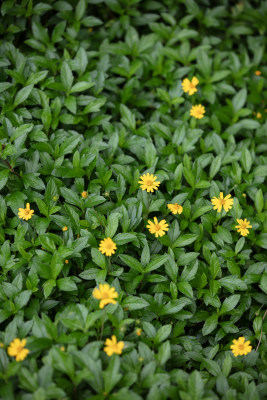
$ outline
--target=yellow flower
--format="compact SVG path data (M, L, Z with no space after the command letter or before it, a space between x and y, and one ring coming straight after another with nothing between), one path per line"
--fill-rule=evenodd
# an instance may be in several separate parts
M244 193L241 195L246 198L248 196Z
M242 236L246 236L250 233L249 232L248 228L252 228L251 224L250 226L250 221L247 221L247 219L241 220L243 219L237 219L238 225L234 227L238 229L237 230Z
M190 111L190 115L198 119L199 119L203 118L205 111L205 107L200 104L198 105L192 106L191 110Z
M58 200L58 196L53 196L52 200L53 198L53 201L57 201Z
M68 264L69 262L67 258L65 261L65 264Z
M4 343L2 342L0 342L0 348L4 348Z
M22 361L26 358L29 353L29 350L25 348L24 348L26 344L26 339L19 340L21 339L17 338L10 343L10 344L7 350L8 354L11 356L16 357L16 361Z
M105 283L106 284L99 284L99 289L97 288L94 289L92 294L94 298L101 300L99 305L100 309L103 309L105 305L110 304L108 303L116 304L116 300L113 299L118 297L118 293L116 292L114 287L110 287L109 284Z
M168 204L168 208L170 209L173 214L177 214L177 213L181 214L183 210L183 207L177 203L173 204Z
M149 220L148 223L147 227L149 230L151 234L155 234L156 237L160 236L160 237L164 236L166 232L163 231L168 231L168 225L166 222L166 220L163 220L159 222L158 221L156 217L154 217L154 224L153 222Z
M115 251L117 248L116 244L110 237L106 238L100 242L99 250L101 253L107 255L105 256L110 256L115 253Z
M199 82L197 78L195 77L194 76L191 82L189 82L191 81L187 78L184 79L182 83L182 87L184 92L187 93L188 91L189 95L193 95L197 91L196 87Z
M252 351L252 346L250 345L250 341L245 342L245 338L243 337L239 337L238 340L234 339L233 342L234 344L230 346L235 357L239 355L246 355Z
M86 191L83 191L81 194L81 195L84 199L87 198L88 194Z
M63 346L61 346L60 349L60 351L64 352L65 351L65 347Z
M211 199L211 203L212 203L214 207L213 208L219 212L221 212L222 208L222 206L227 213L230 208L231 210L234 200L235 199L230 198L231 196L231 194L227 195L224 199L223 194L223 192L220 192L220 196L219 198L213 197L213 199Z
M136 328L136 333L139 337L141 335L142 331L139 327L137 330Z
M259 111L256 115L256 118L260 119L261 117L262 119L262 115Z
M112 335L111 339L109 339L107 338L105 342L106 347L104 347L104 350L108 356L112 356L114 353L117 354L121 354L124 347L124 343L123 341L117 342L117 339L115 335Z
M157 190L160 183L159 181L156 181L157 177L152 174L147 173L146 175L141 176L139 181L137 182L139 183L142 190L147 190L147 192L154 192L154 190Z
M27 203L25 209L21 208L19 208L19 212L18 214L19 218L23 218L21 219L26 220L32 219L31 218L34 212L34 210L31 210L30 207L30 203Z
M67 231L68 229L67 225L66 227L65 225L62 229L63 232Z
M260 76L262 74L260 70L256 70L258 71L255 71L255 75L258 76Z

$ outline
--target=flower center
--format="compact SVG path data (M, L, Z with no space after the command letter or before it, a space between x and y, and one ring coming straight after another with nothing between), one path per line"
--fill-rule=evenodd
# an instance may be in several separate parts
M24 211L25 215L29 215L30 210L26 209Z
M191 81L190 86L190 88L193 89L195 88L195 86Z
M106 292L104 292L101 294L102 298L102 299L106 299L110 297L108 293Z
M244 344L240 344L239 346L239 350L244 350Z
M246 229L247 227L247 225L246 224L242 224L240 227L242 228L240 229Z
M22 346L18 346L17 349L17 354L19 354L23 349L23 347Z
M225 200L224 199L220 199L221 206L222 205L226 204L225 203Z
M153 185L153 181L149 180L146 182L147 186L152 186Z
M155 226L155 230L157 231L161 230L161 226L158 224L156 225Z
M106 249L109 250L111 250L113 248L113 244L111 243L107 243L106 245Z

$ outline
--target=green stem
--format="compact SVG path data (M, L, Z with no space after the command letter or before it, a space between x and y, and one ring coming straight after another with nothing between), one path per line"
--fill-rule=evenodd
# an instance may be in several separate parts
M104 311L102 321L101 330L100 335L100 339L99 339L101 342L103 331L105 318L106 316L106 309L104 309Z

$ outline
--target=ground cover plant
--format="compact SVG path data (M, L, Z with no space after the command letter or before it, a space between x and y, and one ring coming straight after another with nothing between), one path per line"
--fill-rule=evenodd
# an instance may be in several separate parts
M266 187L267 165L267 98L266 33L267 1L155 0L42 0L6 0L1 3L0 37L0 245L0 400L89 400L160 400L267 399L267 202Z

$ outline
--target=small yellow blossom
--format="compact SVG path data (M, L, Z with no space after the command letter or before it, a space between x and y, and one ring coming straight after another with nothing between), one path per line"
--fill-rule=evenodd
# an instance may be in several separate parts
M166 222L166 220L161 220L159 223L156 217L154 217L154 224L153 222L149 220L148 223L147 227L149 230L151 234L155 234L156 237L160 236L161 237L165 235L167 233L164 231L168 231L168 225Z
M139 328L135 330L137 331L136 332L137 336L140 336L142 332L143 331Z
M106 284L99 284L99 289L97 288L94 289L92 294L94 298L101 300L99 305L100 309L103 309L105 305L110 304L108 303L116 304L116 300L113 300L118 297L118 293L116 292L114 287L110 287L109 284L105 283Z
M108 356L112 356L114 354L119 354L119 356L122 352L123 347L124 349L124 343L123 341L117 342L117 339L115 335L112 335L111 339L109 339L107 338L105 342L106 347L104 347L104 350Z
M190 115L198 119L202 119L204 116L205 111L205 107L200 104L198 105L192 106L191 110L190 111Z
M0 348L4 348L4 343L2 342L0 342Z
M68 264L69 262L69 260L67 258L65 261L65 264Z
M63 346L61 346L60 349L60 351L64 352L65 351L65 347Z
M143 362L144 360L144 358L143 357L139 357L138 361L139 359L139 362Z
M193 95L197 90L196 86L197 86L199 82L197 78L195 77L194 76L191 82L189 82L191 81L187 78L184 79L182 83L182 87L184 92L187 93L188 91L189 95Z
M88 197L88 195L87 191L83 191L81 194L81 195L84 199Z
M235 357L239 356L240 355L246 355L252 351L252 346L250 345L250 341L245 342L245 338L243 337L239 337L238 340L234 339L233 342L234 344L230 346Z
M230 208L231 210L234 200L235 199L231 198L231 194L230 194L225 197L223 197L223 192L220 192L220 196L219 198L213 197L213 199L211 199L211 203L212 203L214 207L212 207L220 213L223 207L224 209L227 213Z
M245 199L247 196L244 192L242 195Z
M262 118L262 114L259 112L257 112L256 117L257 118L259 119Z
M137 182L139 183L142 190L147 190L147 192L154 192L154 190L157 190L160 184L160 181L156 181L157 177L152 174L147 173L146 175L141 176L139 181Z
M256 76L260 76L262 74L260 70L256 70L255 73Z
M62 229L63 232L67 231L68 229L67 225L66 227L65 225Z
M30 207L30 203L27 203L25 209L21 208L19 208L19 212L18 214L19 218L23 218L21 219L26 220L32 219L31 218L34 212L34 210L31 210Z
M115 253L115 251L117 248L116 244L112 239L108 237L108 238L103 239L100 243L99 250L101 253L107 255L105 256L110 256Z
M252 228L251 224L250 226L250 221L247 221L247 219L241 220L243 219L237 219L238 224L240 224L234 227L238 229L237 230L242 236L246 236L250 233L249 232L248 228Z
M182 213L183 209L183 207L177 203L173 204L169 204L167 205L169 209L170 209L172 213L176 215L177 213L180 214Z
M10 357L11 356L16 357L16 361L22 361L26 358L29 353L29 350L25 348L24 348L26 344L26 339L19 340L21 339L17 338L16 337L10 344L7 350L7 351Z
M58 196L53 196L52 200L53 198L53 201L57 201L58 200Z

